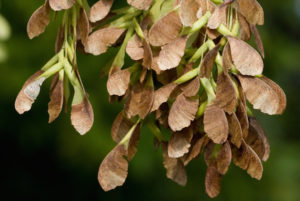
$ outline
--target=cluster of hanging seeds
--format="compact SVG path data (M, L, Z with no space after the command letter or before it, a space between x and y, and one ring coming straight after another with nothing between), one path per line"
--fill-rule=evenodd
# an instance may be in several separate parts
M64 14L56 43L56 55L26 82L17 98L15 107L20 114L30 109L40 90L40 86L48 77L55 76L50 90L49 114L51 122L56 119L70 96L69 83L73 88L74 94L72 103L71 120L76 130L81 134L88 132L93 123L93 112L79 75L76 63L76 46L83 47L86 53L97 55L103 54L112 46L119 47L118 52L109 64L107 88L111 101L124 101L124 108L118 115L113 123L111 134L117 145L105 158L100 166L98 177L101 186L106 192L124 184L128 173L128 163L134 156L137 150L141 126L147 126L153 131L156 146L162 146L163 162L168 178L181 185L185 185L187 181L185 166L203 152L207 168L205 183L206 192L211 197L215 197L220 193L222 175L226 174L231 162L243 169L253 178L261 179L263 170L262 162L268 159L270 151L268 140L262 128L251 112L252 107L270 115L280 114L284 111L286 104L285 94L278 85L263 75L263 65L264 49L256 26L264 23L264 11L256 0L128 0L126 6L114 9L114 0L99 0L90 9L86 0L48 0L33 15L28 24L28 36L32 38L41 34L49 23L51 12L63 10ZM253 49L247 42L253 36L257 49ZM125 62L127 55L130 59L129 63Z

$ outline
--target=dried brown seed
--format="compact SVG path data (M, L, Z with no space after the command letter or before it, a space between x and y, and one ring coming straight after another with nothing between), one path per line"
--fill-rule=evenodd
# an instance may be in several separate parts
M179 13L181 21L184 26L189 26L191 27L197 20L199 15L202 16L202 10L201 8L199 12L199 6L200 6L197 1L193 0L181 0L180 4Z
M53 80L51 85L50 94L50 101L48 105L49 123L53 122L59 115L61 113L63 105L64 99L64 93L63 80L60 80L59 78L59 74L57 74L55 78Z
M220 174L225 175L227 172L231 162L232 156L230 145L227 140L227 142L224 143L220 149L217 155L216 161L217 163L217 169Z
M87 42L90 29L89 21L85 10L82 7L80 10L80 13L78 21L78 25L80 32L80 36L82 44L85 45Z
M236 114L241 126L244 139L246 137L247 137L248 134L249 124L247 112L246 106L243 102L242 100L239 100L238 106L237 107ZM241 92L240 95L241 97Z
M207 169L205 179L205 187L206 193L207 193L209 197L213 198L218 196L220 192L221 188L221 183L222 177L220 173L219 173L217 169L214 165L210 165Z
M263 129L260 124L254 117L250 117L249 119L250 119L249 123L250 123L248 135L246 139L247 144L251 146L251 147L257 154L260 158L261 160L266 161L268 160L270 152L270 146L266 135Z
M72 124L77 131L82 135L83 135L88 132L91 128L93 124L94 120L94 115L92 107L88 99L89 98L84 98L84 99L81 103L74 105L72 105L71 116L71 120Z
M249 163L248 165L247 172L251 177L256 179L259 180L262 178L263 171L263 167L260 159L252 148L248 146L249 151L250 155Z
M244 15L248 22L255 25L257 24L259 25L263 25L264 23L264 13L263 9L259 3L258 4L257 0L237 0L237 1L239 5L240 12Z
M163 163L165 168L167 172L166 174L168 178L172 180L178 184L182 186L185 186L187 182L187 177L185 168L181 160L176 158L170 158L168 155L168 151L167 144L163 143L162 145L163 151Z
M232 144L233 144L238 148L240 148L242 142L243 136L242 129L239 121L235 113L234 113L230 115L227 115L227 117L229 128L229 133L231 136L230 140Z
M153 56L151 47L148 41L148 39L144 39L146 40L143 40L143 44L144 50L143 60L142 64L145 68L150 69L151 69L152 65Z
M190 81L185 84L184 83L181 87L181 91L182 90L184 95L187 97L192 97L197 95L200 88L200 79L197 75L197 77Z
M136 35L134 35L128 42L126 48L126 52L130 57L131 59L136 60L140 60L144 58L144 49L143 44L140 38Z
M89 18L92 23L94 23L103 19L107 16L110 11L111 8L114 1L115 0L100 0L97 2L91 7L89 15Z
M168 99L171 94L177 85L173 83L170 83L162 87L155 91L154 96L154 100L153 105L151 111L156 111L163 103L167 102Z
M253 76L262 74L264 66L262 59L258 52L255 49L245 42L239 39L232 37L228 37L228 41L230 45L231 53L233 61L236 67L240 72L241 74L245 75L249 75Z
M206 54L203 59L200 70L200 77L203 77L210 78L212 69L220 47L220 45L218 45L215 47Z
M208 142L208 138L205 136L202 137L195 140L197 141L194 143L192 143L190 150L186 157L184 161L184 162L185 167L188 163L199 155L200 155L203 150L203 149L206 145Z
M111 130L111 135L114 142L118 143L122 140L131 128L133 125L132 121L125 117L124 111L121 111L117 116L114 121Z
M152 0L127 0L128 4L129 4L134 7L141 10L148 10L150 7L152 3Z
M264 50L263 43L261 39L261 37L257 28L255 25L250 25L251 31L254 36L255 42L258 50L264 59L265 55Z
M225 112L217 106L213 104L207 107L205 112L204 115L204 130L207 134L210 139L213 140L214 143L218 144L222 144L227 140L229 131L228 124L226 117Z
M259 78L250 77L244 76L239 76L239 79L244 90L247 98L252 105L253 103L253 107L260 110L265 113L272 115L277 114L282 114L285 109L286 105L286 97L283 91L277 84L265 77Z
M200 5L201 10L202 8L202 13L205 13L209 10L212 14L215 8L216 7L214 3L213 3L209 0L210 1L204 0L197 0L197 1Z
M18 113L21 114L30 110L34 102L39 94L40 90L40 88L45 79L46 78L42 78L36 79L44 72L40 70L33 75L26 81L18 95L15 102L15 108Z
M232 114L235 110L237 103L237 97L234 86L232 82L233 82L228 74L224 73L223 73L218 76L217 85L216 96L215 103L218 107L222 109L229 114Z
M245 18L239 13L238 14L238 18L240 26L240 36L241 40L247 41L250 40L251 36L251 33L249 24Z
M167 103L165 103L161 105L158 110L155 111L155 118L158 122L158 123L166 128L169 128L168 123L168 119L169 107Z
M110 96L116 95L117 96L121 96L125 95L127 90L128 90L129 86L131 73L130 72L128 69L122 70L113 67L110 72L110 74L107 83L107 89L109 93Z
M232 67L233 63L230 50L230 46L229 43L226 43L226 44L223 50L222 57L222 61L224 73L228 73L228 69L230 69Z
M163 17L154 24L151 28L149 34L149 40L151 45L156 46L162 46L167 44L177 38L181 30L182 26L179 15L176 11L173 11Z
M184 54L185 49L187 40L187 38L188 37L184 36L176 39L164 46L163 46L161 51L160 52L157 63L160 70L168 70L174 68L176 68L179 64Z
M214 164L216 165L216 156L214 152L215 152L215 150L216 144L214 143L210 140L208 144L206 145L204 155L204 159L207 166L210 166Z
M232 148L232 157L234 164L244 170L248 170L246 169L248 168L251 155L250 150L249 152L248 146L243 140L242 143L239 149L234 146L230 147Z
M213 29L217 29L221 24L226 25L227 15L227 7L226 5L222 5L217 7L216 8L209 19L207 25L208 28Z
M127 157L128 161L131 161L135 155L137 151L138 144L140 137L140 124L138 124L135 128L132 134L131 135L128 146L127 153Z
M66 10L70 8L74 5L75 1L76 0L49 0L50 7L55 11Z
M147 86L143 85L145 84L136 83L133 87L131 91L130 95L125 105L125 111L127 115L130 118L139 115L140 118L144 119L149 113L152 107L154 99L154 91L153 87Z
M87 43L85 47L85 51L94 55L99 55L106 52L108 47L114 44L120 37L124 32L126 30L112 27L108 27L96 31L89 36Z
M196 113L197 113L199 102L198 98L196 99L189 98L185 97L182 93L176 99L171 108L170 111L168 119L168 123L173 132L178 131L179 131L191 125L191 123L195 118Z
M27 27L27 33L30 39L34 39L33 38L38 36L44 32L50 21L50 10L49 3L47 0L44 5L43 5L34 12L28 22Z
M122 186L124 183L128 174L128 163L124 156L126 156L127 152L124 146L124 145L121 144L117 146L105 157L100 166L98 174L98 180L100 184L104 191L108 191L113 189L117 187L118 186Z
M168 144L168 156L171 158L179 158L183 156L184 154L188 153L189 149L191 145L191 141L193 136L193 129L190 127L182 130L183 131L175 132L173 133Z

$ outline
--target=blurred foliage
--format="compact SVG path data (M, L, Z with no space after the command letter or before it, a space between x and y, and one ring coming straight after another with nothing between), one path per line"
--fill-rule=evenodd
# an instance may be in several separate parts
M101 70L109 59L109 55L115 53L114 49L107 54L97 57L80 54L78 59L79 69L88 92L95 112L95 123L91 131L86 136L79 136L70 124L69 115L62 114L53 124L48 125L47 104L49 100L48 94L49 82L43 86L41 94L30 112L20 117L14 110L14 101L17 94L26 79L48 60L54 54L54 46L57 29L57 21L51 24L42 36L31 41L26 36L26 23L33 11L42 4L44 0L3 0L0 12L10 23L12 30L12 36L5 44L7 48L8 60L0 64L0 68L1 142L0 150L2 154L1 200L57 200L57 198L69 200L141 200L145 201L162 200L183 201L210 200L204 192L204 179L205 167L202 156L190 164L187 169L189 178L187 186L183 188L168 180L165 176L160 150L155 150L153 146L153 137L149 130L143 128L138 153L130 164L129 169L129 176L124 186L108 193L103 192L98 184L97 177L98 168L102 159L113 148L114 144L110 136L110 127L122 104L109 104L106 88L106 78L100 78ZM220 196L213 200L274 201L300 201L300 162L299 158L300 144L299 102L300 74L299 60L300 52L300 0L260 0L265 12L265 25L259 28L264 42L266 54L265 65L265 75L269 76L281 86L287 94L288 104L286 112L281 116L269 116L257 113L258 118L264 127L269 137L271 146L271 155L269 161L264 164L264 175L262 181L256 181L252 179L243 171L231 164L228 174L224 177ZM0 21L0 34L4 31ZM96 1L90 0L91 5Z

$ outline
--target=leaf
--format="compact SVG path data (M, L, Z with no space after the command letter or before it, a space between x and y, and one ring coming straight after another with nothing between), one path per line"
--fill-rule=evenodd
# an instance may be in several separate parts
M163 155L163 162L164 166L167 171L166 175L167 177L168 178L172 180L178 184L182 186L185 186L187 182L187 177L185 168L181 160L176 158L170 158L168 155L168 150L167 145L166 143L162 143Z
M228 142L228 141L223 144L218 153L216 159L217 165L217 169L220 174L225 175L227 172L229 168L231 162L232 156L230 145Z
M61 113L63 105L64 99L64 93L63 80L59 79L59 74L57 74L53 80L51 85L50 94L50 101L48 105L49 123L53 122L59 115Z
M106 52L108 47L114 44L126 30L112 27L108 27L96 31L91 34L88 39L87 43L85 47L85 51L94 55L99 55Z
M127 0L128 4L129 4L134 7L140 10L148 10L150 7L152 3L152 0Z
M227 140L229 131L228 124L226 117L225 112L217 106L213 104L207 107L205 112L204 115L204 130L205 132L212 141L217 144L222 144Z
M192 97L197 95L199 91L200 87L200 79L198 75L197 77L190 81L186 83L181 86L181 90L182 90L184 95L187 97Z
M103 190L106 191L112 190L118 186L122 186L124 183L128 174L128 163L126 159L123 157L127 155L124 145L120 144L121 145L118 145L105 157L100 166L98 174L98 180Z
M94 23L103 19L108 15L110 11L113 4L114 0L99 0L91 7L89 15L89 18L92 23Z
M227 117L229 128L229 133L231 136L230 140L232 144L233 144L238 148L240 148L242 142L243 136L242 129L239 121L235 113L230 114L232 115L227 115Z
M254 109L258 109L265 113L269 114L270 115L278 114L282 114L285 109L286 105L286 97L283 91L277 84L265 77L259 78L243 76L238 77L245 92L247 98L252 105L253 105Z
M207 25L208 28L212 29L216 29L222 24L226 26L227 14L227 5L221 5L217 7L216 8L209 19Z
M162 87L155 91L154 96L154 100L151 111L155 111L164 103L168 100L171 94L176 87L177 85L174 83L170 83Z
M197 15L199 11L199 5L200 6L198 2L194 0L182 0L180 3L179 13L181 21L184 26L188 26L190 27L196 22L198 18ZM200 10L201 12L202 10L202 9ZM201 14L200 18L202 16Z
M261 41L261 37L257 28L255 25L250 25L251 31L254 36L255 42L256 45L258 50L263 58L265 57L264 49L262 39Z
M140 38L135 34L128 42L126 48L126 52L130 57L131 59L136 60L134 61L140 60L144 58L144 49L143 44Z
M251 117L249 123L250 123L248 135L246 139L245 140L248 145L250 145L253 150L254 150L261 160L266 161L268 160L270 152L270 146L268 140L264 131L259 122L253 117Z
M194 143L192 143L190 150L186 157L184 161L184 162L185 167L188 163L199 155L200 155L204 148L208 142L208 138L205 136L202 137L195 140L197 141Z
M159 54L158 61L157 61L159 69L165 71L163 70L168 70L174 68L176 68L179 64L181 60L184 55L187 39L187 38L188 37L184 36L176 39L166 45L162 47L162 49Z
M218 196L220 192L221 188L221 182L222 178L221 174L217 171L217 168L213 165L209 165L207 169L205 179L205 187L206 193L207 193L209 197L213 198Z
M111 130L111 135L114 142L118 143L122 140L132 127L133 126L133 122L125 116L124 111L121 111L117 116L114 121Z
M220 45L218 45L215 47L206 54L203 59L200 69L200 75L201 79L203 77L210 78L212 69L220 47Z
M119 96L124 96L129 87L130 82L130 78L131 74L129 70L128 69L122 70L112 67L111 69L107 83L107 89L109 93L110 96L115 96L113 95Z
M172 135L168 144L168 156L171 158L179 158L183 156L185 154L189 152L189 149L191 145L191 141L193 137L193 130L190 126L189 128L186 128L181 131L172 133Z
M15 108L18 113L21 114L30 110L34 102L39 94L40 90L40 88L45 79L44 77L37 79L43 72L44 71L40 70L33 75L26 81L18 95L15 101Z
M80 14L78 20L78 25L80 32L80 36L82 44L85 45L87 43L88 37L90 30L89 31L90 27L90 26L88 18L86 12L82 7L80 10Z
M50 7L55 11L66 10L70 8L74 5L75 1L76 0L49 0Z
M156 46L161 46L165 45L169 43L178 37L181 30L182 26L179 15L176 11L172 11L165 16L163 17L154 24L151 28L149 32L149 41L151 45Z
M242 13L250 24L254 24L254 25L258 24L259 25L263 25L264 23L264 13L263 9L259 3L258 4L257 0L237 0L239 7L240 12Z
M231 53L233 61L233 62L242 75L248 75L253 76L262 74L264 66L262 59L258 52L253 48L245 42L239 39L232 37L228 37L228 41L230 45Z
M94 120L94 115L92 107L87 97L85 97L81 103L74 105L72 105L71 116L71 120L72 124L77 131L82 135L83 135L88 132L91 128L93 124Z
M138 82L134 85L132 89L129 97L126 103L125 104L125 111L128 118L135 117L133 116L139 115L140 118L143 119L148 115L152 107L154 99L154 91L153 87L147 86Z
M170 111L168 118L168 123L172 131L176 132L181 130L191 125L191 123L195 118L195 116L198 110L199 100L185 97L183 94L180 94L176 99L171 108Z
M30 18L27 25L27 33L30 39L34 39L33 38L38 36L43 33L50 22L50 12L49 1L46 1L44 5L43 5L34 12Z
M231 79L229 75L223 72L223 73L218 76L217 84L216 95L215 103L218 107L222 109L229 114L232 114L235 110L237 103L237 97L235 89Z

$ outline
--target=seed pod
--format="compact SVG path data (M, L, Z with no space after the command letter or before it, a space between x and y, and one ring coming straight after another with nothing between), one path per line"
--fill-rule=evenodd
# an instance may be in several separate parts
M230 114L232 115L227 115L227 117L229 128L229 133L231 136L230 140L232 144L233 144L238 148L240 148L242 142L243 136L242 129L239 121L235 113Z
M91 128L93 124L94 120L94 115L92 107L87 97L85 97L79 104L73 105L72 104L71 119L72 124L77 131L82 135L83 135L88 132Z
M78 20L78 27L80 31L80 38L83 45L86 45L88 38L88 37L90 30L89 31L90 27L89 22L86 12L82 7L80 10L80 14Z
M193 131L191 127L187 128L182 130L183 131L175 132L173 133L170 140L168 144L168 156L171 158L179 158L183 156L184 154L188 153L189 149L191 145L191 141L193 136Z
M228 37L228 43L229 41L231 51L232 59L236 67L240 72L243 75L248 75L253 76L262 74L264 66L263 62L261 57L256 50L249 45L243 41L236 38L230 37Z
M217 170L215 166L216 165L210 165L207 169L205 179L205 187L206 193L207 193L209 197L213 198L218 196L220 192L221 188L221 183L222 177L220 173Z
M144 49L143 44L140 38L136 35L134 35L128 42L126 48L126 52L130 57L133 60L140 60L144 58Z
M89 20L93 23L94 23L103 19L108 15L110 11L113 4L114 0L100 0L97 2L91 7L89 15Z
M197 20L199 15L202 16L202 10L201 8L200 10L200 6L198 2L194 0L181 0L180 4L179 13L181 21L184 26L187 26L191 27ZM201 13L199 13L200 11Z
M152 0L127 0L128 4L138 9L143 10L148 10L150 7L152 3Z
M155 111L164 103L168 100L171 94L177 85L173 83L171 83L162 87L155 91L154 96L154 100L153 105L151 111Z
M222 24L226 26L227 14L227 6L225 5L220 5L222 6L218 6L214 11L212 15L209 19L208 22L207 27L211 29L216 29Z
M247 98L256 110L257 109L261 110L261 111L270 115L278 114L282 114L285 109L286 105L286 97L283 91L277 84L265 77L260 78L256 78L243 76L239 76L239 79L244 90Z
M168 178L172 180L178 184L182 186L185 186L187 182L187 177L185 168L181 160L176 158L170 158L168 155L168 151L167 146L164 142L162 145L163 153L163 162L164 166L167 171L166 175L167 177Z
M172 131L179 131L191 125L191 123L195 118L196 113L198 109L199 102L198 98L196 99L189 98L185 97L182 93L176 99L171 108L170 111L168 119L168 123Z
M187 97L193 97L197 95L199 91L200 87L200 79L198 75L197 77L190 81L186 83L181 86L181 90L182 90L184 95Z
M26 81L18 95L15 102L15 108L18 113L21 114L30 110L34 102L39 94L40 90L40 88L45 79L46 78L40 77L42 78L37 79L42 73L43 75L43 71L40 70L33 75Z
M129 87L130 81L131 72L127 69L123 70L121 70L118 68L116 68L112 67L111 69L107 83L107 89L109 93L110 96L124 96Z
M151 45L156 46L162 46L167 44L177 38L181 30L182 26L178 13L174 11L163 17L154 24L151 28L149 32L149 41Z
M204 130L207 134L210 139L213 140L214 143L218 144L222 144L227 140L229 131L228 124L226 117L225 112L217 106L213 104L207 107L205 112L204 115Z
M111 135L114 142L118 143L122 140L132 127L133 126L133 122L127 118L126 117L123 110L117 116L114 121L111 130Z
M50 21L50 12L49 1L47 0L44 5L43 5L34 12L28 22L27 27L27 32L30 39L34 39L33 38L38 36L44 32Z
M94 55L99 55L106 52L108 47L114 44L120 37L124 32L126 30L112 27L107 27L109 28L104 28L96 31L90 35L87 41L87 43L85 47L85 51Z
M218 45L215 47L206 54L203 59L200 70L200 75L201 79L203 77L210 78L212 69L213 69L214 62L217 56L220 46L221 45Z
M186 157L184 161L184 165L186 166L191 160L195 158L200 154L201 154L201 153L208 142L208 138L205 136L202 137L195 140L197 141L194 143L192 143L190 150Z
M257 1L258 0L237 0L239 7L240 12L244 15L248 22L255 25L257 24L259 25L263 25L264 23L264 12L261 6Z
M76 0L49 0L50 7L55 11L66 10L70 8L74 5L75 1Z
M53 80L51 85L50 94L50 101L48 105L49 121L49 123L53 122L59 115L61 112L63 106L64 96L63 79L62 81L59 77L59 74L57 74L55 78Z

